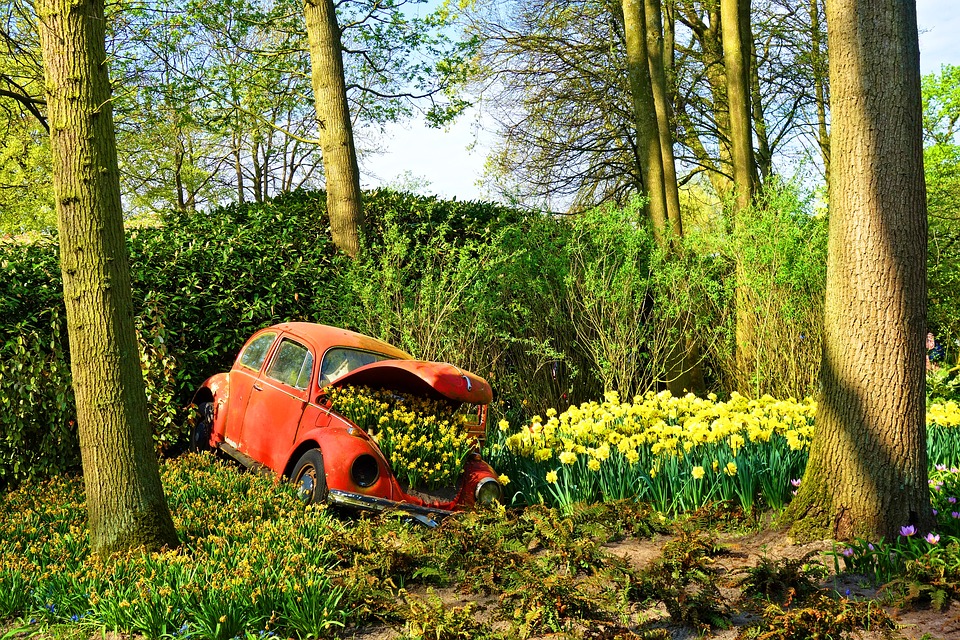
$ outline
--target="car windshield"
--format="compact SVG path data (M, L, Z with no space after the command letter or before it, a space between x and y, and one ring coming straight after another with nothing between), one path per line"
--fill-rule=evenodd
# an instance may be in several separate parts
M386 360L397 359L383 354L343 347L335 347L330 349L324 354L319 377L319 386L323 387L353 370L365 365Z

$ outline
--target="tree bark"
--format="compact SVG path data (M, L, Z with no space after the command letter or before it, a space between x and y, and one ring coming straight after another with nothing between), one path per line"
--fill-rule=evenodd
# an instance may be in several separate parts
M671 103L667 87L666 72L668 55L672 60L672 52L665 49L662 9L660 0L644 0L645 20L649 74L656 118L658 139L662 161L663 185L667 220L673 238L679 238L683 235L676 165L673 144Z
M313 88L326 178L327 206L333 241L339 248L352 257L356 256L361 248L359 238L364 225L358 165L347 99L342 56L341 34L332 0L305 0L304 8L311 60Z
M719 0L705 3L689 2L676 2L673 7L682 15L684 22L689 25L700 47L705 76L710 88L713 114L717 129L717 152L710 152L692 124L683 104L678 105L677 115L682 124L683 142L692 152L698 164L706 168L708 177L717 195L722 199L727 197L733 190L731 148L728 134L730 114L727 104L727 86L722 39L721 15L719 9Z
M750 206L754 188L754 169L750 101L749 62L752 49L749 22L750 0L721 0L721 20L723 53L727 84L727 98L729 113L729 129L733 175L736 188L736 201L739 209L745 209ZM744 17L748 23L743 24Z
M754 171L753 144L750 98L749 64L752 50L749 21L750 0L720 0L722 40L727 87L727 100L729 116L729 133L734 189L733 215L735 228L741 226L743 213L750 207L754 192ZM736 387L740 392L750 394L753 387L751 383L756 375L756 325L754 297L745 268L737 258L735 306L736 317L735 342Z
M824 168L824 175L828 193L830 186L830 137L827 124L827 75L824 69L826 54L822 46L822 28L820 18L820 0L810 0L811 48L811 64L813 73L814 91L817 115L817 140Z
M669 236L669 220L664 187L664 167L647 52L645 16L642 0L622 0L623 19L628 73L633 105L633 115L637 132L637 147L643 186L649 198L647 208L656 240L663 244Z
M684 236L674 149L673 118L670 95L667 82L668 70L672 73L673 57L673 24L665 30L661 0L644 0L645 21L649 75L656 117L658 141L661 154L664 198L671 241L676 249L677 241ZM696 344L688 337L686 318L675 318L670 329L675 339L667 355L666 368L666 385L668 390L678 396L688 391L701 391L704 387L702 370L699 366L699 351ZM665 37L665 33L671 34L669 38Z
M152 438L133 321L132 299L124 233L109 81L106 67L104 5L102 0L38 0L36 4L41 38L51 136L54 188L59 229L61 263L88 517L91 551L97 554L141 546L153 549L177 545L177 537L162 489Z
M810 537L825 534L839 539L896 537L901 525L916 525L922 533L933 524L929 500L924 411L924 349L926 302L926 212L923 168L919 54L915 3L898 0L827 0L827 16L829 39L833 158L833 176L830 187L830 213L821 394L816 433L802 487L787 514L798 537Z

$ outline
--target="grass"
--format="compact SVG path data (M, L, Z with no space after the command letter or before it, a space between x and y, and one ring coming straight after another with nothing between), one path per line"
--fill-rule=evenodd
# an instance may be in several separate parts
M777 637L775 630L789 628L799 638L805 625L816 625L817 632L843 634L853 624L885 625L884 614L814 586L823 571L805 562L761 564L752 574L731 576L715 570L713 561L724 549L716 541L716 526L752 526L739 507L717 504L672 521L644 504L634 502L578 503L563 509L534 506L521 510L502 508L458 514L435 529L413 526L398 518L340 518L323 507L303 507L290 487L223 463L208 454L190 454L163 464L163 479L182 543L180 549L158 553L130 552L99 560L88 556L81 480L74 477L24 485L0 498L0 512L10 515L0 522L0 622L0 638L85 638L102 631L169 639L347 638L369 625L388 624L408 638L524 638L551 633L572 637L666 637L663 629L644 624L637 612L662 602L674 622L705 630L727 626L735 608L756 610L755 637ZM942 602L958 596L960 550L944 539L936 552L905 558L897 589L907 603ZM659 558L642 568L631 565L604 547L612 541L645 541L665 532L671 535ZM748 585L751 597L737 602L726 599L720 586Z

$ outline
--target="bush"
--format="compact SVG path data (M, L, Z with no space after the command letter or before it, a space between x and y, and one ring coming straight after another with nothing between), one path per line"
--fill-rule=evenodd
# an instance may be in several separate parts
M232 205L207 212L170 212L159 226L130 229L128 243L143 370L158 449L169 452L184 436L188 404L201 381L228 368L244 340L259 327L286 320L304 320L344 327L387 340L420 358L453 362L489 379L497 391L493 414L517 424L551 407L565 408L616 390L625 395L660 389L684 366L701 369L712 388L727 393L741 383L734 363L733 266L735 256L749 267L753 319L761 364L748 382L757 393L800 397L813 390L819 355L819 309L822 302L823 222L809 217L794 189L776 191L736 235L693 232L669 252L658 247L646 225L639 201L621 209L604 207L574 217L542 215L484 203L450 201L381 190L366 194L367 240L360 260L348 260L330 243L324 193L297 191L267 202ZM46 241L28 245L0 245L2 340L3 406L30 406L0 415L5 450L0 451L0 482L31 477L35 465L41 475L76 465L75 437L69 427L73 414L67 365L69 361L55 242ZM45 442L25 435L29 429L52 434ZM12 470L14 445L22 467Z

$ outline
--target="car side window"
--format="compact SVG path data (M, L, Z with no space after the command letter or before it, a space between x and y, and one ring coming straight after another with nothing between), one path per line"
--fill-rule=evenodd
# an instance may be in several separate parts
M240 358L240 364L251 369L258 371L261 367L276 337L275 333L266 333L254 340L244 351Z
M283 339L275 355L266 372L267 377L298 389L304 389L308 388L314 360L312 355L306 347L289 339Z
M375 362L392 359L390 356L376 353L347 348L336 347L328 350L323 357L319 381L321 387L359 367Z

